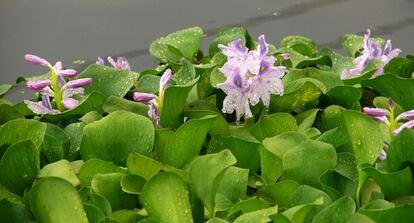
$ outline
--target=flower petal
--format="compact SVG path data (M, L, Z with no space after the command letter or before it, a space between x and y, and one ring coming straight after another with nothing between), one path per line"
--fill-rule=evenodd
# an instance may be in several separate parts
M51 65L47 60L42 58L35 55L30 54L26 54L25 56L25 60L30 63L36 65L38 65L46 67L52 66Z
M42 90L46 87L50 85L51 83L51 81L49 80L42 80L38 81L30 81L26 82L26 87L36 92L38 92Z
M61 76L66 77L72 78L77 76L78 74L78 72L76 70L72 69L64 69L66 70L61 70L58 72Z
M160 92L163 92L165 89L166 85L170 84L169 83L172 79L172 71L171 69L167 69L163 74L160 79L159 87Z
M77 88L82 87L91 83L92 83L92 78L80 78L82 79L73 80L66 83L63 87L64 88Z
M75 99L71 98L66 98L62 100L63 106L67 109L72 109L78 106L79 105L79 101Z
M156 98L157 97L153 94L139 92L135 92L133 95L134 102L135 101L140 102L147 103Z

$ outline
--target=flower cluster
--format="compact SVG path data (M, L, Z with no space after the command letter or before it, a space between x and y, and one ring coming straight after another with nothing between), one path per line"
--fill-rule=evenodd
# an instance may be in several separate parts
M63 69L62 61L58 61L53 67L47 60L34 55L29 54L25 55L26 62L50 68L51 80L27 81L26 86L33 91L41 93L42 99L40 102L34 102L26 100L24 101L27 105L34 113L42 115L47 114L56 114L67 109L71 109L75 107L79 104L79 101L73 98L74 95L83 95L84 91L83 85L84 86L91 83L93 79L89 78L74 79L78 74L77 70L70 69ZM58 109L53 108L50 97L54 97L54 103ZM65 78L71 78L72 80L66 82Z
M147 93L137 92L134 93L133 97L135 101L140 102L147 104L149 108L148 115L154 121L157 126L161 126L159 112L161 111L163 102L164 93L168 84L169 84L172 79L172 73L171 69L167 69L163 74L160 79L158 97L154 94Z
M131 70L130 66L126 58L124 57L118 57L116 63L115 60L111 57L109 56L108 55L107 60L115 69L120 70ZM98 57L98 61L97 59L96 64L103 65L105 65L104 59L103 59L100 57Z
M373 75L373 79L374 78L383 74L384 69L385 65L389 63L390 61L401 53L401 50L397 48L392 50L391 40L387 40L383 50L380 47L377 43L372 43L370 39L371 31L368 29L366 34L364 36L364 47L362 53L352 61L356 66L349 70L345 70L342 72L341 79L347 79L355 77L361 74L368 65L371 60L378 60L380 63Z
M284 89L281 79L287 69L282 66L274 66L276 59L274 56L268 56L268 47L263 34L258 38L259 44L256 50L249 50L242 41L241 39L237 39L226 46L221 44L218 46L221 50L223 54L227 56L227 62L219 69L226 76L226 81L217 85L217 87L224 91L227 95L223 103L222 111L226 113L232 113L236 110L236 116L238 121L242 117L252 117L252 113L250 109L250 105L255 105L261 100L266 107L269 107L271 94L283 95Z
M410 110L402 113L395 117L394 108L394 102L389 98L388 104L388 108L389 109L364 107L363 110L364 114L365 114L382 123L385 123L389 129L390 137L393 137L399 134L404 128L410 129L414 129L414 110ZM384 148L380 154L379 158L383 161L386 157L386 154ZM401 125L400 120L409 120Z

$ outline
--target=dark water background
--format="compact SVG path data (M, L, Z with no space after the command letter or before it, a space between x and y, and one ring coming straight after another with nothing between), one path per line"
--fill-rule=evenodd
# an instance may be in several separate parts
M156 38L177 30L193 26L201 26L207 35L203 48L207 50L207 44L214 36L218 28L225 26L246 26L254 37L265 33L268 41L277 45L285 35L301 35L310 37L320 45L340 49L339 38L346 33L362 33L370 27L374 36L380 36L392 40L394 46L402 49L404 54L414 54L414 0L110 0L0 0L0 83L14 83L17 76L29 76L39 74L46 70L24 62L23 55L27 53L33 53L48 59L52 62L60 60L68 67L73 67L80 70L89 64L94 62L98 56L121 55L128 57L133 70L138 71L155 66L156 62L148 53L148 46ZM22 93L22 88L17 88L7 97L13 101L18 101L25 97ZM85 65L72 64L76 60L85 60Z

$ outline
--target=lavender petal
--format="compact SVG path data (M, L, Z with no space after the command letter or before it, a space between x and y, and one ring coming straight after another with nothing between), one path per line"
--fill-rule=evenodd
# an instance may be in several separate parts
M147 103L156 98L157 97L153 94L139 92L135 92L133 95L134 102L135 101L140 102Z
M51 84L51 81L49 80L42 80L38 81L29 81L26 83L26 87L36 92L38 92L40 91Z
M38 65L46 67L50 67L51 65L47 60L42 58L35 55L30 54L26 54L25 56L25 60L30 63L36 65Z
M170 84L169 83L172 79L172 71L171 69L167 69L163 74L160 79L159 88L160 88L160 92L164 91L166 86L166 85Z
M66 83L63 87L64 88L77 88L82 87L91 83L92 83L92 78L80 78L82 79L73 80Z

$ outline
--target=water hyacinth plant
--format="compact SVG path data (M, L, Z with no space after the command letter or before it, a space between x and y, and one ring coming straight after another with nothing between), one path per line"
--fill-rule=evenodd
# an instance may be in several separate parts
M0 85L0 222L93 222L144 223L285 222L289 223L376 222L414 222L414 183L413 179L414 149L414 79L414 55L401 56L399 49L392 49L390 41L371 37L370 30L363 36L348 34L343 37L342 46L350 54L342 55L329 48L318 47L313 40L302 36L287 36L278 44L267 42L263 34L255 41L244 27L222 28L210 43L207 51L202 52L203 30L194 26L159 38L149 45L149 51L159 62L158 66L135 72L124 57L108 58L108 67L102 58L79 73L72 69L65 69L60 61L54 64L34 55L25 55L28 62L48 68L49 74L32 77L19 78L37 97L14 104L7 100L10 85Z

